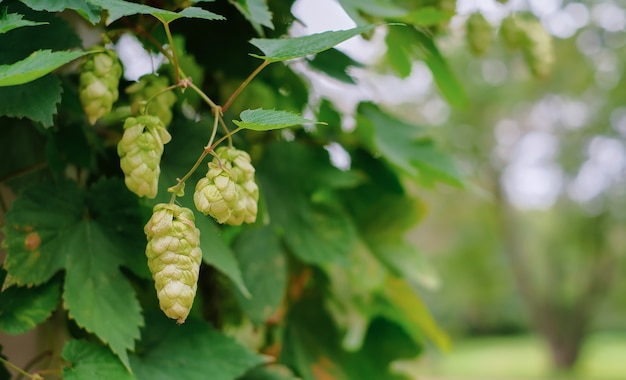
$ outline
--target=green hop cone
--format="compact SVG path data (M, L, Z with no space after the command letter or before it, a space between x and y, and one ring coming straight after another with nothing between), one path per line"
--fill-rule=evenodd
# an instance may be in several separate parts
M84 110L88 118L89 122L93 125L98 120L110 112L114 102L119 98L118 87L122 71L122 67L115 51L98 46L89 49L96 52L88 55L81 65L79 81L79 96Z
M194 195L194 203L198 210L213 217L220 223L225 223L231 225L240 225L244 223L252 223L256 220L259 191L254 178L255 169L250 162L250 157L246 152L230 147L221 147L216 150L216 156L208 165L208 171L205 177L198 181Z
M160 162L164 149L164 145L171 140L171 136L157 117L148 115L143 115L136 118L132 117L127 118L124 124L124 134L117 147L118 154L120 158L120 165L125 175L125 182L128 189L140 196L155 198L158 191L158 181L160 173Z
M521 46L526 62L534 76L540 78L546 78L550 73L555 60L551 34L547 33L540 21L535 18L524 20L523 29L525 33L525 37Z
M521 48L524 40L526 36L522 26L522 21L517 17L513 15L510 15L503 19L500 26L499 33L506 47L510 50L516 50Z
M148 74L141 77L139 81L126 88L126 92L129 96L131 104L131 111L133 115L146 114L157 116L167 128L171 122L172 118L172 108L176 101L176 95L171 91L162 92L169 87L169 81L167 77L163 76L157 76L153 74ZM146 109L146 101L150 101Z
M186 319L192 307L196 292L202 254L199 244L200 231L195 226L195 218L192 210L173 204L161 204L154 205L152 216L144 228L147 239L146 253L149 268L153 276L160 307L169 318L176 319L178 324L182 324Z
M483 56L489 49L493 40L493 29L491 25L484 17L481 13L478 12L471 14L466 23L466 35L468 44L471 52L477 56Z

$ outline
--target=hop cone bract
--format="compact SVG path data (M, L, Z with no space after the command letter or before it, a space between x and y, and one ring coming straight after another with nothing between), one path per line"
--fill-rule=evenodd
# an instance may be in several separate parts
M139 81L126 88L126 92L129 96L131 104L131 111L135 116L143 113L156 116L163 122L166 128L170 123L172 119L172 107L176 102L176 95L171 91L161 92L169 86L169 81L167 77L163 76L157 76L153 74L146 74L139 79ZM147 100L150 100L150 103L146 105Z
M490 47L493 40L493 29L491 25L480 12L476 12L471 14L466 23L466 35L469 47L472 53L478 56L484 55Z
M144 228L148 242L146 248L146 255L148 259L148 265L154 280L160 307L169 318L176 319L178 324L184 323L193 304L197 288L197 283L202 254L199 244L200 231L195 226L195 218L192 210L173 204L161 204L154 206L152 216Z
M198 210L215 218L218 222L233 225L240 225L244 222L253 223L256 219L258 198L259 194L258 187L254 180L255 169L250 162L250 157L246 152L230 147L221 147L216 150L216 156L208 165L209 169L205 177L198 181L194 195L194 202Z
M90 50L103 50L87 56L81 65L79 81L79 96L84 110L88 118L89 122L93 125L98 120L110 112L114 103L119 97L118 89L119 81L122 74L122 67L115 51L101 47L94 47Z
M117 147L120 158L120 165L125 175L125 183L128 189L140 196L155 198L158 191L158 181L160 173L160 162L164 149L164 145L171 140L171 136L157 117L148 115L143 115L136 118L132 117L127 118L124 124L124 134Z

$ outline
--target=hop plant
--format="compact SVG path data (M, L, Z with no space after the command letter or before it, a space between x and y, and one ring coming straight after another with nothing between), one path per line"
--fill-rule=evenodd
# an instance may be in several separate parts
M500 27L499 33L503 41L505 46L510 50L516 50L521 48L525 37L525 33L523 29L521 20L514 15L510 15L502 20Z
M156 197L158 190L158 181L160 173L160 162L164 149L164 145L170 141L171 137L158 117L147 115L143 115L136 118L132 117L127 118L124 124L124 133L117 147L118 154L120 158L120 165L125 175L125 183L128 189L140 196L151 198Z
M218 222L233 225L240 225L244 222L253 223L256 219L258 198L259 194L258 187L254 180L255 169L250 162L250 157L246 152L230 147L221 147L216 150L214 159L208 163L208 171L205 177L198 181L194 195L194 203L198 210L215 218Z
M540 21L535 18L524 20L523 27L525 34L522 46L522 50L526 61L531 71L536 77L543 78L547 77L551 71L555 59L551 35L547 33Z
M162 92L169 86L169 81L167 77L163 76L157 76L153 74L148 74L143 76L135 83L126 88L126 92L129 96L131 104L131 111L135 116L143 113L156 116L161 120L166 128L171 123L172 117L172 108L176 101L176 95L171 91ZM150 100L150 104L146 105L147 100Z
M471 14L466 23L466 35L468 44L471 52L477 56L481 56L485 54L491 46L493 39L493 29L491 25L480 12L476 12Z
M161 204L154 206L152 216L144 228L147 239L146 253L149 268L155 282L155 287L161 310L170 318L176 319L178 324L182 324L186 319L192 307L196 292L202 254L199 244L200 231L195 226L195 218L192 210L173 204Z
M79 81L79 96L84 110L88 118L89 122L93 125L98 120L110 112L114 103L119 97L118 89L119 81L122 74L122 67L115 51L98 46L90 48L93 51L98 51L87 56L81 65Z

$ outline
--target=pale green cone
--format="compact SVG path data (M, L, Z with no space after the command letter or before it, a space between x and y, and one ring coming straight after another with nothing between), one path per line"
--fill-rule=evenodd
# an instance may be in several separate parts
M192 210L173 204L161 204L154 206L152 216L144 228L147 239L146 253L149 268L153 276L160 307L169 318L176 319L178 324L183 323L189 314L195 297L202 254L199 244L200 231L195 226L195 219Z
M540 21L535 18L524 20L523 27L525 34L524 42L522 45L522 50L527 63L534 76L541 78L547 77L550 73L555 60L552 39L551 35L547 33Z
M138 82L133 84L126 88L126 92L129 96L131 104L131 111L135 116L144 113L156 116L161 120L166 128L171 123L172 117L172 108L176 101L176 96L173 91L161 92L169 86L169 81L167 77L163 76L157 76L153 74L148 74L141 77ZM150 102L146 111L146 103L149 99Z
M257 217L259 190L254 178L255 169L250 162L250 157L246 152L229 147L221 147L216 150L216 156L208 165L209 169L205 177L198 181L194 195L194 203L198 210L215 218L218 222L233 225L240 225L244 223L253 223Z
M466 23L466 37L471 52L477 56L483 56L489 49L493 40L493 29L491 25L480 12L476 12L471 14Z
M144 196L148 198L155 198L158 191L158 181L160 173L160 162L164 149L164 145L171 140L171 136L157 117L148 115L143 115L136 118L132 117L126 119L124 126L124 134L117 147L118 154L120 158L120 166L125 175L125 183L127 188L139 196Z
M525 38L525 33L522 27L522 22L516 15L510 15L503 19L500 26L499 33L506 47L510 50L516 50L521 48Z
M79 96L84 110L88 118L89 122L93 125L98 120L110 112L114 103L119 97L118 89L119 83L122 73L122 67L115 51L98 46L91 48L91 50L102 50L88 55L81 65L79 81Z

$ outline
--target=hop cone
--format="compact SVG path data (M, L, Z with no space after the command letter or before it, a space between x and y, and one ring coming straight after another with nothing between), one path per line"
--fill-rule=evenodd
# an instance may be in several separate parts
M514 15L510 15L502 20L499 32L503 40L506 47L511 50L516 50L521 48L524 40L526 36L522 26L522 21Z
M471 52L477 56L481 56L485 54L490 47L493 40L493 30L491 25L480 12L476 12L469 17L466 26L466 35L468 44Z
M166 128L172 120L172 107L176 102L176 95L171 91L161 92L169 86L169 81L167 77L163 76L157 76L153 74L148 74L141 77L138 82L133 84L126 88L126 92L129 96L131 104L131 112L135 115L144 113L156 116L162 121ZM145 109L147 100L150 100L147 111Z
M178 324L184 323L194 302L202 254L199 244L200 230L195 227L193 211L174 204L160 204L154 206L152 216L144 228L148 242L146 248L146 255L148 259L148 265L154 280L160 307L169 318L176 319Z
M256 220L258 195L258 187L254 180L255 169L250 162L250 157L246 152L229 147L222 147L216 150L216 156L208 165L209 169L205 177L198 181L194 195L194 202L198 210L215 218L218 222L233 225L240 225L244 222L252 223Z
M124 124L124 134L117 147L118 154L120 158L120 165L125 175L125 182L128 189L140 196L151 198L156 197L158 189L158 180L160 173L160 162L164 149L164 144L170 141L171 137L159 119L154 116L144 115L136 118L132 117L127 118Z
M521 46L526 61L531 71L536 77L543 78L548 77L555 59L551 35L547 33L538 19L534 18L532 19L524 20L523 27L525 33L525 37Z
M98 120L110 112L113 104L118 98L118 87L120 78L122 74L122 67L114 50L106 49L99 52L90 54L83 62L79 79L79 94L82 105L90 123L93 125ZM105 49L102 47L95 47L90 50L100 50Z

